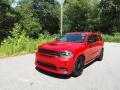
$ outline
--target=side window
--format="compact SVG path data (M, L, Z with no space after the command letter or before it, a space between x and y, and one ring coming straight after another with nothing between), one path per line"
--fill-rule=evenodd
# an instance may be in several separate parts
M99 41L99 38L95 35L91 35L88 39L88 43L96 43L94 42Z
M99 37L96 35L94 35L95 41L95 42L99 41Z
M89 44L94 43L94 36L92 34L90 37L89 35L88 42Z

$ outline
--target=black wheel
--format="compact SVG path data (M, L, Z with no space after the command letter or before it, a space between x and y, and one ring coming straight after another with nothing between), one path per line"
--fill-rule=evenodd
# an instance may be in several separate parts
M102 49L98 58L97 59L98 61L102 61L103 57L104 49Z
M73 77L77 77L81 75L83 71L84 67L84 58L85 57L81 56L79 57L78 57L75 63L75 65L73 69L72 75Z

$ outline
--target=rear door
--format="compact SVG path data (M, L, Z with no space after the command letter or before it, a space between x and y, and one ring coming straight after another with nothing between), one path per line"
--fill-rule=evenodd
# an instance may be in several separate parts
M103 47L103 41L101 36L100 35L96 35L97 39L96 41L96 45L97 57L99 55Z
M90 58L95 59L99 54L100 48L100 44L99 40L98 35L93 35L93 38L94 40L92 44L93 49L92 47L93 53L91 53L92 57Z

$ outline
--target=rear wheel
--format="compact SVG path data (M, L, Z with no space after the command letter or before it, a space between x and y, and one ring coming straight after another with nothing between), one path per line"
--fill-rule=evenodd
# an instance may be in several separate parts
M102 49L98 58L97 59L98 61L102 61L103 57L104 49Z
M75 63L75 65L73 69L72 75L73 77L77 77L81 75L83 71L84 67L84 58L85 57L81 56L79 57L78 57Z

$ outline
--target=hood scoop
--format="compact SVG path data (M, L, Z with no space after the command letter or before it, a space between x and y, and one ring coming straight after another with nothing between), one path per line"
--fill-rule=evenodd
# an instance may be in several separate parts
M49 45L54 45L55 46L60 45L64 45L61 43L49 43Z
M53 43L48 44L51 45L57 45L59 44Z

